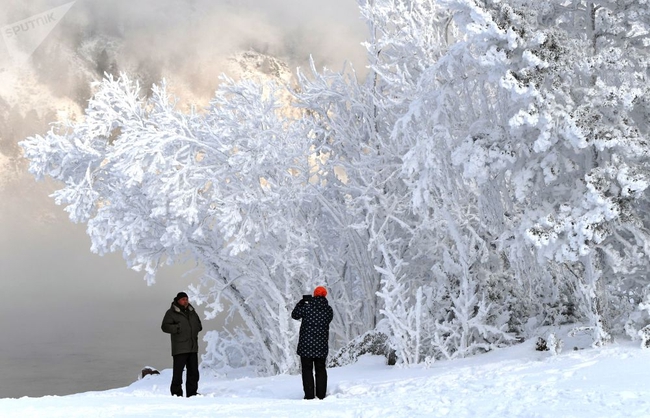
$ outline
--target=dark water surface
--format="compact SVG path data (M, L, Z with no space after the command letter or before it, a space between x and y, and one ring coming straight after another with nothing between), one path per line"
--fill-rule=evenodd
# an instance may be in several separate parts
M146 366L162 369L172 367L169 337L160 330L162 318L176 293L186 289L192 278L182 276L187 267L175 267L162 271L157 284L147 287L142 274L128 269L120 254L113 254L102 257L89 252L90 242L82 225L74 225L58 214L45 222L36 218L43 213L39 205L52 205L49 200L26 201L22 196L11 201L16 195L5 195L0 203L0 397L60 395L126 386L136 380L141 369ZM61 209L53 206L44 212L62 214ZM204 329L212 325L204 322ZM195 305L201 314L202 309Z
M160 322L171 301L166 295L156 298L158 292L151 291L151 297L139 301L127 300L120 302L107 299L97 300L95 304L76 304L75 312L58 313L54 307L37 315L33 311L27 318L20 309L10 313L3 312L0 322L0 335L3 335L0 345L0 397L9 397L61 395L126 386L135 381L142 367L150 366L161 370L172 366L169 337L160 330Z

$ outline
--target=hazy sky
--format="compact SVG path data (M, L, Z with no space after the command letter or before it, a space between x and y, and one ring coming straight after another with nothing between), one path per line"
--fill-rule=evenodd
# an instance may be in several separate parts
M355 0L345 0L78 0L34 54L34 77L25 82L24 74L9 62L4 44L0 41L0 95L0 292L2 299L0 306L0 371L0 396L59 394L124 385L134 380L141 366L171 367L169 337L160 331L160 320L176 292L186 289L189 278L182 278L183 268L171 268L162 272L156 285L147 287L140 273L129 271L118 253L104 258L90 253L84 226L71 224L62 210L48 196L56 186L50 182L36 183L26 171L16 143L28 135L44 132L62 106L81 105L88 99L88 81L98 74L100 52L106 50L118 69L134 72L155 82L163 75L192 95L210 96L226 58L233 53L251 49L281 57L292 67L305 65L311 53L319 66L341 69L346 59L363 71L365 26L360 20ZM0 26L7 25L68 2L49 0L0 0ZM219 327L215 322L205 328Z
M304 66L311 54L319 67L325 66L338 70L346 60L352 62L363 72L365 61L365 50L360 44L365 39L366 29L359 16L356 0L336 0L326 1L302 0L78 0L35 55L39 75L62 94L71 94L80 77L73 77L80 72L80 68L69 68L71 60L54 45L62 44L84 54L85 59L97 59L102 50L107 49L109 60L121 70L138 73L149 81L158 81L163 75L196 94L213 91L219 74L224 70L223 61L234 52L251 49L285 59L291 67ZM7 11L4 25L67 2L59 0L38 0L27 2L15 0L0 0L0 10Z

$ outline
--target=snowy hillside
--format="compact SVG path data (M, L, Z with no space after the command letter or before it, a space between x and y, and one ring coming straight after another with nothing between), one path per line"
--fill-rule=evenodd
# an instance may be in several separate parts
M304 416L337 417L623 417L650 417L650 390L646 383L650 368L650 351L640 349L638 343L624 342L598 350L589 348L573 350L585 344L584 340L566 340L565 351L556 356L535 350L533 339L520 345L461 360L436 362L428 367L398 368L385 365L383 357L363 356L355 365L329 369L328 397L323 400L302 400L300 377L285 375L263 378L229 376L209 377L203 372L199 390L202 395L192 398L173 398L167 394L172 370L164 370L160 376L148 376L127 387L103 392L91 392L62 397L0 399L0 417L66 417L289 417Z
M265 81L273 80L277 82L291 83L293 79L293 74L288 65L276 57L256 52L251 50L235 54L228 58L228 65L225 71L231 78L238 79L251 79Z

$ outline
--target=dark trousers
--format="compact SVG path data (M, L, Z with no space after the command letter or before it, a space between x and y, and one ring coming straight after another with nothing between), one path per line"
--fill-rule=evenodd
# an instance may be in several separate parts
M314 385L316 390L316 397L322 399L326 397L327 383L326 358L317 358L301 357L302 380L303 384L304 394L305 394L304 399L314 399ZM314 383L314 377L313 370L315 367L315 386Z
M182 387L183 379L183 369L187 368L186 381L186 394L188 398L197 394L199 377L198 364L198 353L185 353L183 354L178 354L173 356L173 375L170 390L172 395L183 397L183 391Z

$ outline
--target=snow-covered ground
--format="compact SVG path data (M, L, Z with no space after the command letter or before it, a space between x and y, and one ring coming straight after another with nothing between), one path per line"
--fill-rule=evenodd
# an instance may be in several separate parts
M618 342L601 349L583 348L584 341L567 339L560 355L536 351L534 338L520 345L469 358L452 361L438 361L427 367L398 368L385 365L382 357L364 356L354 365L329 369L328 397L323 400L303 400L300 377L287 375L264 378L241 377L209 378L203 374L199 390L202 395L189 399L172 397L167 393L172 370L165 370L158 376L148 376L126 387L102 392L90 392L67 396L50 396L39 398L0 399L0 417L194 417L296 417L307 416L330 417L599 417L650 417L650 350L641 350L639 342Z

